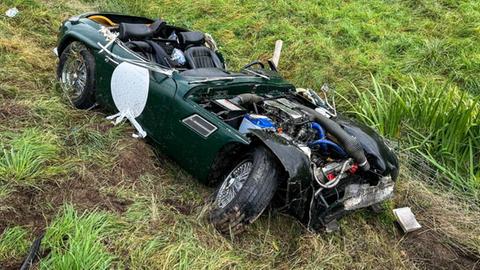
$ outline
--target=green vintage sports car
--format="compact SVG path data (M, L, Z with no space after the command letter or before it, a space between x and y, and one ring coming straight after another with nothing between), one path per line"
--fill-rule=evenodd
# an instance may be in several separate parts
M136 137L145 138L155 147L169 156L200 181L217 187L208 217L218 230L225 233L238 233L260 216L269 204L296 217L310 229L336 228L336 221L347 213L360 208L375 206L393 195L394 183L398 175L398 162L394 153L373 130L338 114L326 94L328 87L322 88L318 95L314 90L298 88L282 78L277 69L278 58L265 64L258 61L248 64L239 72L230 72L211 35L174 26L160 20L109 13L88 13L65 20L59 31L58 44L54 51L59 55L58 76L62 89L73 105L80 109L87 109L97 105L114 114L108 117L116 124L127 120L137 129Z

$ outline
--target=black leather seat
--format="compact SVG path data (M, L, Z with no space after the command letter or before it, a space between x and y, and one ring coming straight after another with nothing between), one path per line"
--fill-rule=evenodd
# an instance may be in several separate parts
M191 69L204 68L217 68L222 69L224 68L223 64L217 55L214 51L207 47L201 46L189 47L184 53L187 61Z
M171 60L169 55L160 45L155 42L151 40L147 40L145 41L130 41L125 43L127 47L137 52L141 52L144 57L148 59L153 60L157 63L166 67L171 67L175 65Z
M159 19L149 25L145 24L121 23L119 25L119 39L123 41L132 40L143 40L151 38L158 35L161 30L166 26L166 22Z
M188 64L191 69L204 68L216 68L223 69L224 65L223 64L215 52L209 48L204 46L205 40L205 35L200 32L179 32L178 35L179 43L184 49L184 53L186 60Z

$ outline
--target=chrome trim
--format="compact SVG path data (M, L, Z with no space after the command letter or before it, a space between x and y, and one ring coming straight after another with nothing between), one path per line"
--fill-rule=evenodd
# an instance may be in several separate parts
M185 125L203 137L206 138L208 137L218 129L217 127L204 118L197 114L194 114L182 120L182 121L184 125ZM200 124L198 120L204 121ZM192 125L192 121L194 125ZM197 120L194 119L197 118Z

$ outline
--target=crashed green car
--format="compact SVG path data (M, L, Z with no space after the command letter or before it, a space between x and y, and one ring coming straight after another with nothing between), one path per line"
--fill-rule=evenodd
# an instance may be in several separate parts
M113 115L106 117L117 124L128 120L136 130L135 137L147 139L155 148L173 158L178 164L203 183L217 187L207 218L222 233L238 233L260 216L270 204L281 211L285 211L296 217L310 229L336 228L336 221L347 213L358 209L377 205L392 196L398 172L398 162L394 153L372 129L338 114L327 96L328 86L316 91L296 87L282 77L277 70L278 56L266 63L254 61L238 72L229 71L213 38L207 34L171 25L162 20L108 13L90 13L70 18L61 25L55 50L59 58L58 77L64 93L75 107L83 109L99 106Z

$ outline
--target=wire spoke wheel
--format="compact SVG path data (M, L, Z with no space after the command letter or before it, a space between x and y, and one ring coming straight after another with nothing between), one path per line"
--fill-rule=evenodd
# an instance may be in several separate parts
M271 201L277 188L278 183L277 181L281 174L280 167L275 157L268 148L262 145L258 145L242 154L238 161L232 170L226 170L224 180L218 188L216 192L215 198L210 208L208 218L218 231L222 233L235 235L243 231L246 227L257 219L267 207Z
M220 187L214 202L218 207L223 208L231 202L242 188L249 176L252 170L253 166L253 162L249 160L244 160L238 165L229 173Z
M77 100L81 97L85 89L87 82L87 67L84 58L81 54L79 48L74 45L68 53L65 63L61 72L60 82L62 87L63 92L67 99L72 103Z

